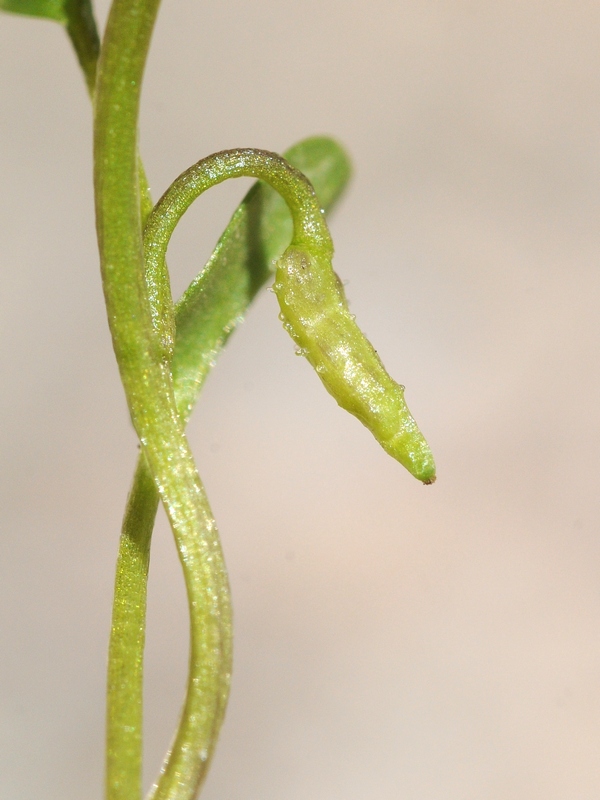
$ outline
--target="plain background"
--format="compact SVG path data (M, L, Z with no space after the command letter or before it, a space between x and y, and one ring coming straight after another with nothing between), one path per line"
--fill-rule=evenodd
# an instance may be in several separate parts
M263 292L210 377L189 433L220 528L231 576L235 611L235 668L230 708L203 799L210 800L596 800L600 795L599 299L600 207L600 5L592 1L307 0L296 3L180 0L163 3L147 71L141 121L141 147L156 197L181 170L209 152L239 145L281 150L310 133L330 133L346 144L355 165L354 181L332 224L337 262L355 313L394 376L407 386L407 400L436 452L438 483L425 489L387 457L357 421L339 411L281 328L273 295ZM91 187L91 114L82 81L62 29L52 23L5 16L0 19L0 332L2 505L0 547L0 795L3 799L98 800L102 795L104 673L118 530L136 453L107 330L97 265ZM147 783L151 783L175 724L186 675L187 622L182 583L168 527L160 517L152 560L147 665ZM177 293L199 269L248 184L242 180L214 190L199 201L176 233L169 260Z

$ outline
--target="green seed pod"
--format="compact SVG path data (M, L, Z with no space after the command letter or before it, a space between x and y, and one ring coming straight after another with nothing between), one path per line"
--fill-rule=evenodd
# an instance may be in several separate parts
M281 308L281 318L286 329L318 374L326 389L342 407L358 418L372 433L385 450L426 485L435 481L435 463L430 449L404 401L404 389L389 376L375 350L360 330L349 310L342 285L332 268L329 255L317 252L310 253L291 245L276 264L276 281L273 287Z

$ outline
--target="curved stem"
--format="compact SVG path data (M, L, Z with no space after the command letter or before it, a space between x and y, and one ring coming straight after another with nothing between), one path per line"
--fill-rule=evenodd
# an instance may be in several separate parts
M292 236L292 222L286 205L279 195L261 182L252 188L234 215L209 261L176 306L176 343L172 366L177 402L182 418L187 420L203 382L228 337L242 318L255 295L272 274L271 262L282 254ZM142 673L149 546L159 497L142 455L139 459L124 519L118 562L109 661L108 700L109 786L122 784L124 776L129 776L134 785L129 797L140 796L142 701ZM330 209L348 182L351 169L346 154L333 140L323 137L312 137L286 151L285 158L311 179L323 208Z
M107 676L106 784L108 797L131 800L142 796L143 720L143 663L145 639L146 602L151 536L159 500L159 495L142 454L137 467L129 497L122 529L116 568ZM89 0L67 0L65 26L83 72L90 99L94 100L100 43L92 7ZM138 154L139 201L142 224L146 221L153 205L143 164Z
M277 154L253 149L222 151L203 159L176 179L156 205L148 218L144 231L144 251L146 276L149 286L161 288L168 282L165 263L166 250L171 236L180 218L198 196L211 187L230 178L246 176L259 178L267 183L283 197L292 216L293 228L292 242L330 257L333 249L328 229L313 187L307 179ZM225 709L226 691L221 694L219 708L214 717L214 739L207 744L199 735L206 712L207 695L198 690L205 683L203 676L206 670L204 658L197 658L198 648L206 638L206 630L197 626L192 618L190 667L187 692L179 727L171 750L164 764L162 774L150 794L151 800L192 800L206 771ZM166 313L167 298L151 291L156 337L165 335L161 325ZM187 417L187 399L183 397L179 404L183 419Z
M390 377L373 347L361 331L349 309L343 288L332 267L333 246L325 220L312 187L305 177L275 154L259 150L242 149L219 152L202 160L178 177L159 201L148 218L144 233L144 250L147 273L159 287L166 283L165 253L170 237L179 220L196 197L215 184L232 177L249 176L261 178L280 193L288 205L293 219L294 232L290 246L278 263L274 289L279 302L284 326L314 368L327 390L341 406L359 419L388 453L395 458L416 478L429 485L435 481L436 467L430 448L406 405L403 388ZM159 320L165 315L158 310Z
M330 258L333 252L333 245L323 213L313 187L305 176L276 153L257 149L247 148L223 151L204 158L181 174L171 185L157 203L147 221L144 231L144 250L147 274L154 283L164 282L166 248L177 223L195 199L208 189L231 178L244 177L255 177L265 182L281 195L288 206L293 222L293 235L291 246L319 252Z
M133 423L141 442L144 455L170 520L185 575L192 630L204 634L192 636L190 661L203 665L196 675L195 693L186 702L182 727L183 733L194 727L193 747L180 747L172 776L175 793L179 781L194 792L202 771L198 764L198 753L210 754L215 735L215 723L228 692L231 654L231 620L228 585L216 528L177 410L170 368L169 330L173 328L172 304L164 302L160 330L152 316L143 267L137 160L137 126L141 80L159 0L115 0L109 17L99 65L95 102L95 178L97 225L105 297L114 347ZM123 786L112 784L107 791L114 797L125 797Z

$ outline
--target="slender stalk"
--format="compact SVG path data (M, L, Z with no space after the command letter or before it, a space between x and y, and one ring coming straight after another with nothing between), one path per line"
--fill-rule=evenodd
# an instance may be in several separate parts
M140 281L140 229L153 206L142 164L137 157L137 173L132 167L142 74L158 2L114 2L104 43L95 125L95 175L98 229L105 293L114 344L133 422L144 446L127 505L118 560L109 659L107 788L109 797L133 800L141 795L142 725L142 690L147 581L151 535L160 492L170 517L182 560L190 604L192 635L190 682L178 740L156 792L160 793L174 774L176 782L168 797L192 797L207 767L224 710L228 688L229 603L227 581L211 514L183 438L179 465L169 474L173 453L165 446L177 427L173 412L173 386L167 370L173 347L174 323L168 276L163 260L159 271L148 270ZM180 378L178 403L184 423L214 358L269 273L269 261L280 254L288 237L288 220L277 197L258 185L238 210L201 278L193 283L178 308L179 344L172 370ZM62 6L14 5L5 0L2 9L48 17L64 24L81 66L91 100L95 98L100 44L90 0L64 0ZM346 156L332 141L314 138L289 154L298 158L318 182L324 169L327 179L322 186L324 206L335 200L349 177ZM212 608L221 621L221 666L212 687L205 681L210 662L195 657L203 648L204 623ZM173 482L182 466L196 499L196 515L177 515L180 494ZM205 552L195 552L189 534L199 521ZM207 731L213 720L207 746L196 751ZM212 597L203 596L202 577ZM205 576L196 567L204 557ZM155 407L145 401L154 395Z
M278 155L264 151L245 149L221 152L200 161L177 178L156 205L147 221L144 232L144 251L147 277L150 285L161 287L165 284L165 256L169 240L181 217L197 197L211 187L229 178L246 176L259 178L266 182L282 196L289 208L293 223L293 242L300 246L307 245L330 256L333 249L328 229L313 187L306 178ZM205 773L211 756L211 749L201 744L199 716L205 712L206 697L198 691L206 664L194 657L196 638L203 635L202 629L197 629L192 622L191 656L186 698L178 730L159 779L150 794L151 800L192 800ZM163 319L162 303L156 300L154 304L157 316L155 324L157 337L164 336L164 330L156 322ZM187 418L191 404L183 388L179 392L181 414ZM216 737L225 709L224 701L214 719Z
M333 252L333 245L323 213L313 187L305 176L286 162L280 155L266 151L247 148L219 152L203 159L184 172L175 180L157 203L147 220L144 231L144 247L146 276L150 285L160 287L165 285L167 278L165 259L167 247L171 236L180 219L195 199L208 189L230 178L245 177L256 177L267 183L283 197L291 213L293 224L292 246L305 247L330 258ZM163 320L167 312L165 306L167 299L163 297L154 301L153 308L156 320ZM158 336L165 336L164 332L155 320Z
M143 455L137 468L125 518L117 568L109 660L107 724L107 784L109 797L133 798L141 796L143 655L145 635L146 594L150 540L158 502L158 495ZM90 97L94 97L99 49L98 36L89 0L69 0L66 27L84 73ZM142 220L146 218L152 206L142 162L138 159L139 200ZM164 275L163 284L147 283L151 309L156 306L152 303L164 299L167 316L170 297L163 289L168 286L168 276ZM198 303L188 297L182 317L189 320ZM240 314L236 313L235 317L224 324L218 334L222 342ZM110 42L111 30L119 31L117 11L109 23L106 42ZM143 59L131 59L130 70L141 75ZM341 172L345 183L348 170L344 162ZM132 102L139 103L139 90L132 95ZM162 320L155 315L155 324L160 328ZM210 362L206 351L203 366ZM139 87L139 80L133 80L131 85ZM209 349L211 355L214 348L213 342ZM138 56L144 52L136 49Z
M93 97L95 86L97 65L100 49L100 41L90 0L66 0L65 4L66 20L66 29L73 46L85 78L89 94Z
M146 600L151 536L159 500L159 496L143 455L141 455L129 497L122 532L116 569L107 679L107 723L106 778L108 797L142 798L143 722L143 663L145 640ZM67 17L65 26L83 72L90 99L94 99L100 42L90 0L66 0ZM153 207L143 163L138 155L139 198L141 219L143 224Z
M147 584L151 538L159 497L154 482L142 456L135 474L127 505L120 543L116 571L111 631L108 660L107 701L107 736L106 769L107 799L135 800L142 797L143 679Z
M137 124L142 76L159 0L115 0L109 18L100 57L95 100L95 179L97 226L105 297L114 347L133 423L141 442L144 455L173 529L186 582L192 634L190 659L202 666L196 676L196 691L184 711L184 718L195 730L194 748L180 752L178 780L195 790L199 779L198 753L204 754L207 762L215 739L215 723L228 692L231 654L231 620L228 585L216 528L177 412L170 369L173 322L172 304L165 302L158 332L152 314L144 278L137 164ZM138 765L134 763L120 779L108 786L109 796L130 799L136 795L139 778Z
M125 517L117 566L109 658L107 724L107 791L110 798L141 798L143 685L143 657L145 634L146 597L151 535L158 503L158 494L143 454L136 471ZM264 215L272 243L283 235L283 242L287 240L288 217L281 215L281 201L264 187L257 187L247 209L250 213L235 217L220 249L221 270L207 268L203 288L196 284L187 294L179 317L183 346L179 346L181 369L175 371L182 379L184 415L188 416L203 378L212 362L213 354L222 344L268 273L269 258L256 270L260 249L253 247L255 278L247 288L244 278L225 295L215 297L217 304L210 306L210 297L222 287L219 272L236 264L243 269L232 274L243 277L248 258L240 249L239 229L245 226L247 215L254 223L254 232L260 228L260 209L265 200L267 208L274 203L273 213ZM88 0L70 0L67 29L85 76L90 97L94 96L99 46L97 31ZM298 149L289 156L299 158L299 166L311 169L317 181L320 177L319 169L331 168L327 175L337 188L330 189L325 180L322 187L325 202L336 198L350 171L344 155L334 144L324 140L314 139L308 143L308 150ZM156 326L161 329L161 313L156 314L156 304L169 306L168 277L165 273L157 282L146 274L147 288ZM143 165L138 158L139 199L142 221L146 218L152 206ZM217 327L198 324L197 320L210 307L209 322L217 322ZM208 765L205 750L199 754L204 773ZM109 42L111 26L118 27L110 18L107 38ZM280 254L282 245L273 251L272 258ZM312 162L318 152L319 168ZM197 363L190 370L190 355ZM225 697L221 705L220 718L224 711ZM191 674L190 689L196 684ZM249 288L248 297L239 299Z
M255 295L272 274L271 262L281 254L292 237L292 221L286 205L280 196L263 183L253 187L234 215L208 263L176 306L176 342L172 366L178 407L183 420L187 420L204 380L228 337L239 323ZM159 496L149 477L144 457L140 455L124 520L117 571L109 661L109 683L108 736L110 756L108 786L117 785L133 763L141 775L142 670L149 547ZM324 137L313 137L286 151L285 157L312 181L324 209L332 207L349 179L350 167L346 155L336 143Z

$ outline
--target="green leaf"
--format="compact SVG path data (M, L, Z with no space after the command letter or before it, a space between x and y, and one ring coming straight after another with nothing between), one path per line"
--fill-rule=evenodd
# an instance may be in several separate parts
M46 18L66 24L67 22L66 0L0 0L0 10L12 13L36 17Z

